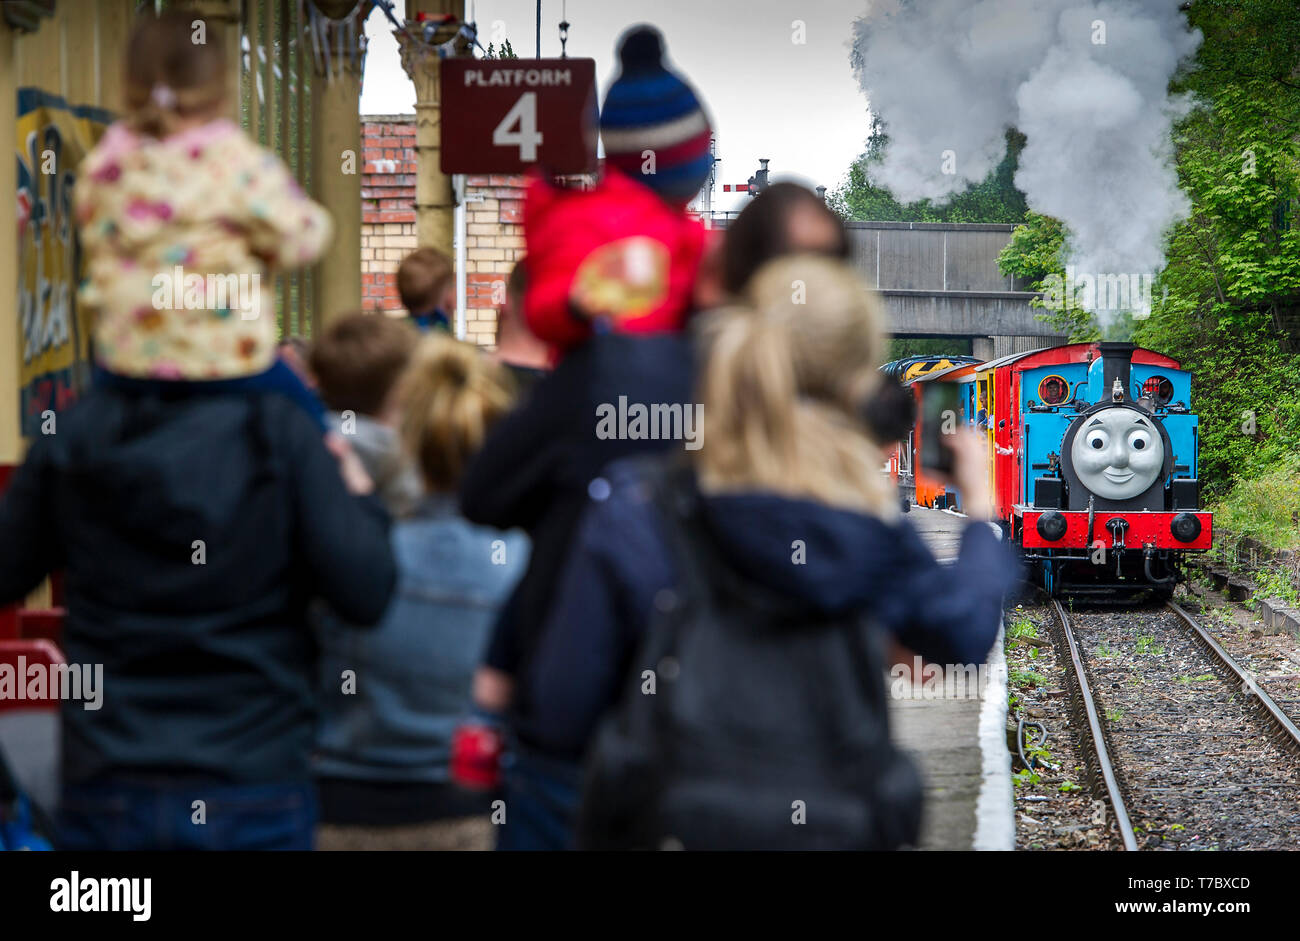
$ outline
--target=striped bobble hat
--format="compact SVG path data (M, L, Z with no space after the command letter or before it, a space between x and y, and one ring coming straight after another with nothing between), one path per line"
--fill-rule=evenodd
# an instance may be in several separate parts
M663 65L663 36L652 26L642 25L630 28L619 41L621 73L606 95L600 120L606 163L651 187L668 203L684 206L701 190L712 166L710 143L712 131L708 116L690 85Z

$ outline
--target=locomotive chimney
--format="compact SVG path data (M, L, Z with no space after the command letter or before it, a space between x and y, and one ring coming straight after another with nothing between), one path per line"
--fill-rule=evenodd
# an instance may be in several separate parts
M1133 343L1104 341L1099 344L1100 354L1103 361L1103 389L1108 393L1114 388L1115 382L1119 381L1125 399L1130 397L1130 371L1132 354L1135 347Z

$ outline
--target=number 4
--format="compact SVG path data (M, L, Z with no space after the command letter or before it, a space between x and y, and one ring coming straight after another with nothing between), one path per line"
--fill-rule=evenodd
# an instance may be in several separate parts
M537 147L543 143L543 135L537 131L536 100L536 92L525 92L493 131L492 143L497 146L518 146L522 162L535 162L537 158ZM519 130L511 130L516 124Z

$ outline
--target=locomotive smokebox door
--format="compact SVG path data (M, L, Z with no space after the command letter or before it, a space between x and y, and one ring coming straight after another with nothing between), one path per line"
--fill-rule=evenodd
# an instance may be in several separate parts
M1069 510L1083 510L1092 496L1097 510L1139 511L1145 509L1162 509L1166 503L1164 482L1172 472L1172 450L1166 428L1152 414L1129 402L1118 404L1103 402L1089 408L1073 421L1064 438L1062 456L1062 470L1068 486Z

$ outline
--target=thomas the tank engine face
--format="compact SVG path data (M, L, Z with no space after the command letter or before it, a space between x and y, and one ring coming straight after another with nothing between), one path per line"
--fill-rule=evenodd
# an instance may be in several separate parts
M1165 457L1162 437L1150 419L1132 408L1116 407L1101 410L1083 419L1084 427L1076 434L1071 450L1072 463L1080 482L1090 491L1107 500L1126 500L1144 493L1156 480L1162 470Z

